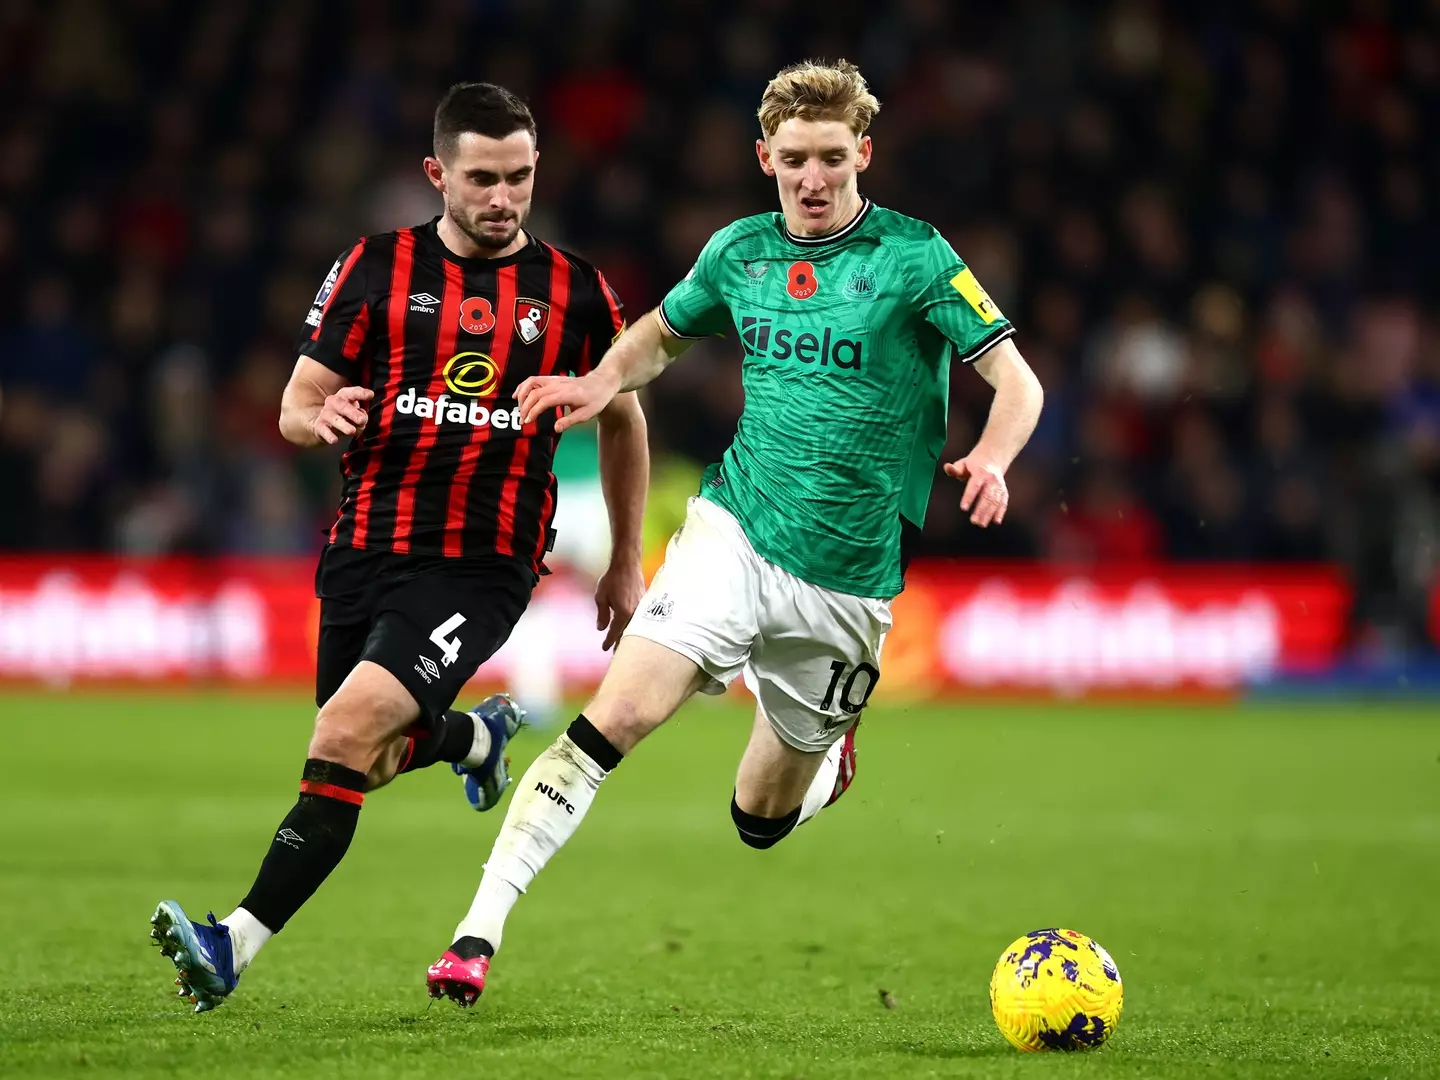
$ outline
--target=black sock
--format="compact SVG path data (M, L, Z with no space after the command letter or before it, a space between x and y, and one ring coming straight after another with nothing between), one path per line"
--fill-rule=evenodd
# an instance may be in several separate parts
M271 932L278 932L312 895L341 861L354 835L366 782L365 774L331 762L311 758L305 762L298 802L280 825L253 885L240 904Z
M476 720L471 714L449 709L429 727L410 737L410 745L397 772L404 773L426 768L438 762L460 762L469 755L474 745Z
M468 936L459 939L452 945L449 951L455 954L462 960L471 960L480 956L493 957L495 951L492 945L486 939Z
M577 747L594 761L597 765L608 773L614 770L624 757L582 712L567 729L566 734Z
M742 841L748 845L758 849L768 849L788 835L798 824L801 807L797 807L791 812L778 818L769 818L750 814L740 809L737 800L732 796L732 818Z

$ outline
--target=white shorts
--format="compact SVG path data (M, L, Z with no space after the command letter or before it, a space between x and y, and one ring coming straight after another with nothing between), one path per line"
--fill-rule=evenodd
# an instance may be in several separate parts
M804 751L824 751L854 723L878 681L880 649L892 622L889 600L853 596L809 583L758 556L735 517L719 506L699 496L690 498L685 522L669 543L665 560L625 632L658 643L694 661L712 680L702 692L721 694L741 671L774 730L787 744Z

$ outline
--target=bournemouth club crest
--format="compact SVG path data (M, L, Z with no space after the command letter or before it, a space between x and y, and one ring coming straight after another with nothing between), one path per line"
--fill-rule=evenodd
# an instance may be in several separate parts
M528 298L520 298L516 300L515 313L515 324L517 332L525 344L531 344L544 334L548 326L550 306L546 303Z

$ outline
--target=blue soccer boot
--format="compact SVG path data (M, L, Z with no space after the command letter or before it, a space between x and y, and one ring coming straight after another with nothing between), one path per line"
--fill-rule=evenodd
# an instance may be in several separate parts
M158 905L151 919L151 939L173 963L178 973L179 995L193 1001L197 1013L215 1009L237 987L238 977L235 973L232 947L227 927L216 922L213 913L208 914L208 924L191 921L177 902L168 899Z
M477 766L467 767L460 764L452 764L453 771L463 778L466 798L474 810L482 812L491 809L498 804L511 780L508 770L509 759L504 753L509 742L524 724L526 715L509 694L497 693L486 698L469 712L477 724L483 723L490 733L490 748L485 761Z

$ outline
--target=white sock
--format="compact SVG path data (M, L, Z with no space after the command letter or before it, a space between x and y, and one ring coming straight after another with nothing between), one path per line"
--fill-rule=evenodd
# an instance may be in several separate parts
M456 940L466 936L482 938L498 949L508 911L556 851L573 835L589 808L606 771L576 745L567 735L563 734L535 760L517 784L506 818L494 845L471 908L456 930Z
M273 936L273 932L262 924L243 907L239 907L219 922L228 928L234 960L234 972L237 977L248 967L265 943Z
M802 802L798 824L813 818L825 805L833 793L839 773L844 738L832 744L806 793Z
M487 864L470 909L455 929L452 941L457 941L465 937L482 938L498 951L503 933L504 922L521 892L498 874L491 871Z
M471 713L474 724L474 740L470 751L460 764L465 767L476 767L483 764L488 756L491 748L491 736L489 728L481 718Z

